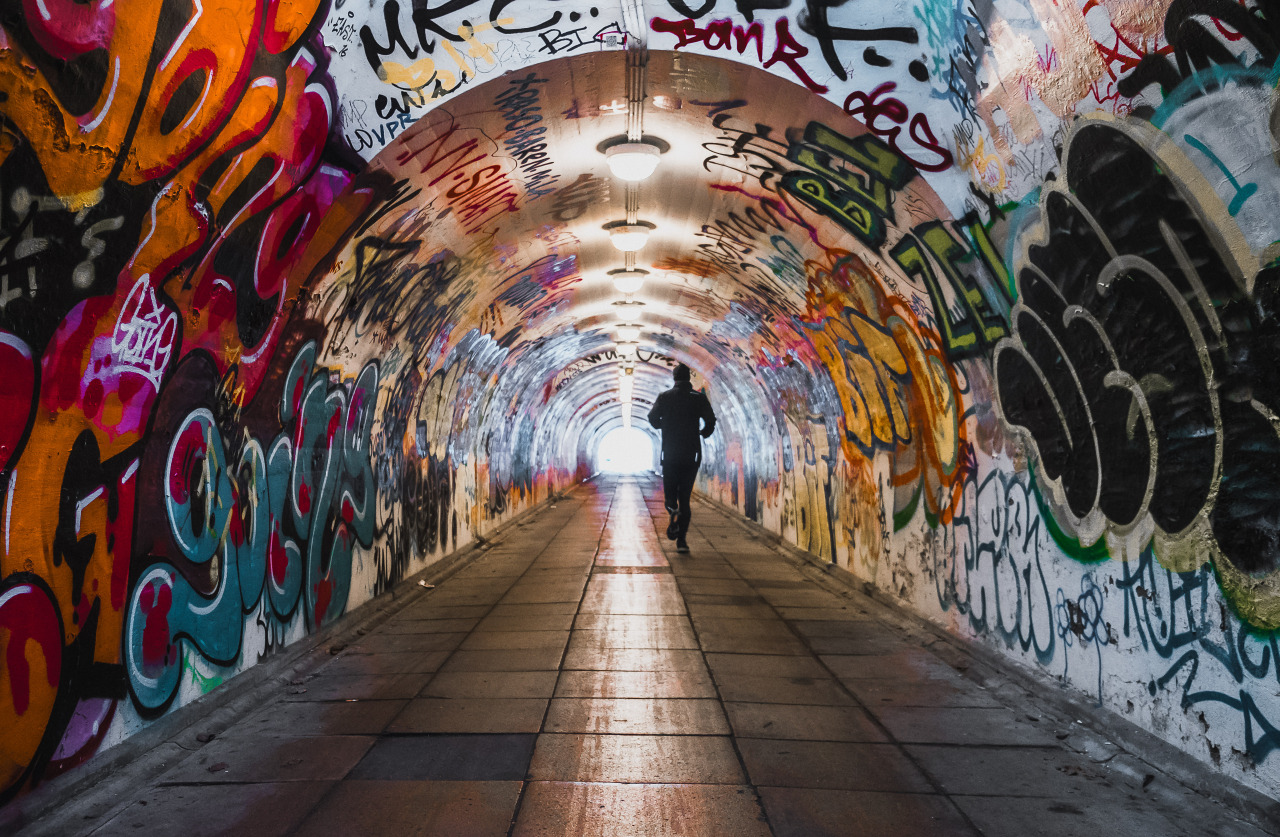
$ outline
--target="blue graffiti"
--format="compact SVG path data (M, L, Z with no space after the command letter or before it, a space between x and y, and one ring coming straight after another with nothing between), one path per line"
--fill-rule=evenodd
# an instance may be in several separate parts
M1210 567L1176 573L1158 566L1149 547L1139 556L1136 566L1125 560L1122 579L1115 583L1124 593L1124 635L1137 634L1144 649L1152 650L1164 659L1176 659L1164 674L1148 682L1148 692L1154 696L1182 673L1186 678L1182 687L1181 706L1185 711L1202 704L1219 704L1240 713L1247 754L1258 764L1280 747L1280 729L1262 712L1245 682L1267 679L1280 683L1280 653L1275 632L1261 632L1242 625L1215 594L1211 599L1210 590L1216 588ZM1216 662L1240 688L1235 694L1200 687L1201 662Z
M278 621L291 621L303 602L303 617L311 630L330 623L346 610L355 545L373 545L375 486L369 452L379 369L371 363L347 386L331 384L328 369L315 367L316 345L312 341L300 349L285 377L278 413L282 429L267 448L248 436L238 457L228 457L226 442L211 410L202 407L185 416L174 435L165 464L165 513L179 562L156 562L143 571L130 600L125 629L124 648L130 687L140 707L160 710L176 697L186 646L216 665L233 666L241 653L245 615L261 605Z

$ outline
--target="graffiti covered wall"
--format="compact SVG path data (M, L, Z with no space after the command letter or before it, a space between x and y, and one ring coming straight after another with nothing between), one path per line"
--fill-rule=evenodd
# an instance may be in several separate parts
M1267 0L932 2L481 2L134 4L11 1L0 52L0 758L0 800L67 770L591 472L593 444L629 410L641 418L679 360L695 366L723 420L709 447L702 489L935 620L1077 690L1256 789L1280 786L1280 494L1272 476L1280 462L1276 93L1280 10ZM608 174L599 148L639 122L671 145L652 184L630 189ZM635 265L650 272L642 290L619 298L606 273L620 266L603 227L632 214L657 226ZM643 329L639 350L622 356L609 334L620 321ZM628 56L646 72L643 107L628 100ZM633 382L631 403L619 399L618 374Z

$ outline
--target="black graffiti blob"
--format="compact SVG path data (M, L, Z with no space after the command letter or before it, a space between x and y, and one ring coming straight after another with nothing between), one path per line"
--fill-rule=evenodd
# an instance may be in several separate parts
M1173 55L1156 52L1144 56L1132 73L1120 80L1117 91L1125 97L1134 97L1150 84L1157 83L1165 97L1185 80L1214 65L1228 66L1242 64L1241 51L1246 44L1258 52L1255 64L1270 67L1280 53L1280 3L1275 0L1260 0L1250 9L1231 0L1173 0L1165 16L1165 36ZM1234 42L1224 42L1222 23L1234 30Z
M1140 122L1093 121L1076 128L1063 161L1064 182L1046 190L1031 240L1016 271L1020 300L1013 313L1013 335L996 346L995 367L998 400L1008 422L1026 429L1034 441L1046 477L1060 481L1069 511L1080 519L1098 510L1114 525L1127 527L1147 512L1163 531L1174 534L1189 528L1205 508L1220 549L1240 570L1262 574L1280 568L1280 438L1270 418L1280 412L1280 271L1268 268L1247 282L1215 246L1219 240L1169 173L1172 167L1154 159L1137 137L1159 132ZM1179 154L1165 144L1162 155Z

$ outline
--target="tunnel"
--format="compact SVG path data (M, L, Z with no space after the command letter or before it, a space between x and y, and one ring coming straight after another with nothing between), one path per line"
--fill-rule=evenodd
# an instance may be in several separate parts
M0 813L94 771L168 723L334 636L537 521L607 490L635 516L660 499L660 434L647 415L683 363L718 415L697 476L695 521L725 519L784 566L801 565L1151 742L1251 800L1280 798L1280 320L1280 139L1276 97L1280 10L1269 0L900 0L881 4L843 0L486 0L221 0L8 0L0 25L0 533Z

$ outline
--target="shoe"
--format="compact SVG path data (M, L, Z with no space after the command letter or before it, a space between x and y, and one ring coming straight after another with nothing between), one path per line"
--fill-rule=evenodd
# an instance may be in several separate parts
M668 540L676 540L679 536L679 530L677 518L677 512L670 512L670 521L666 531L666 536Z
M689 553L690 551L689 547L684 537L679 537L676 543L677 553Z

